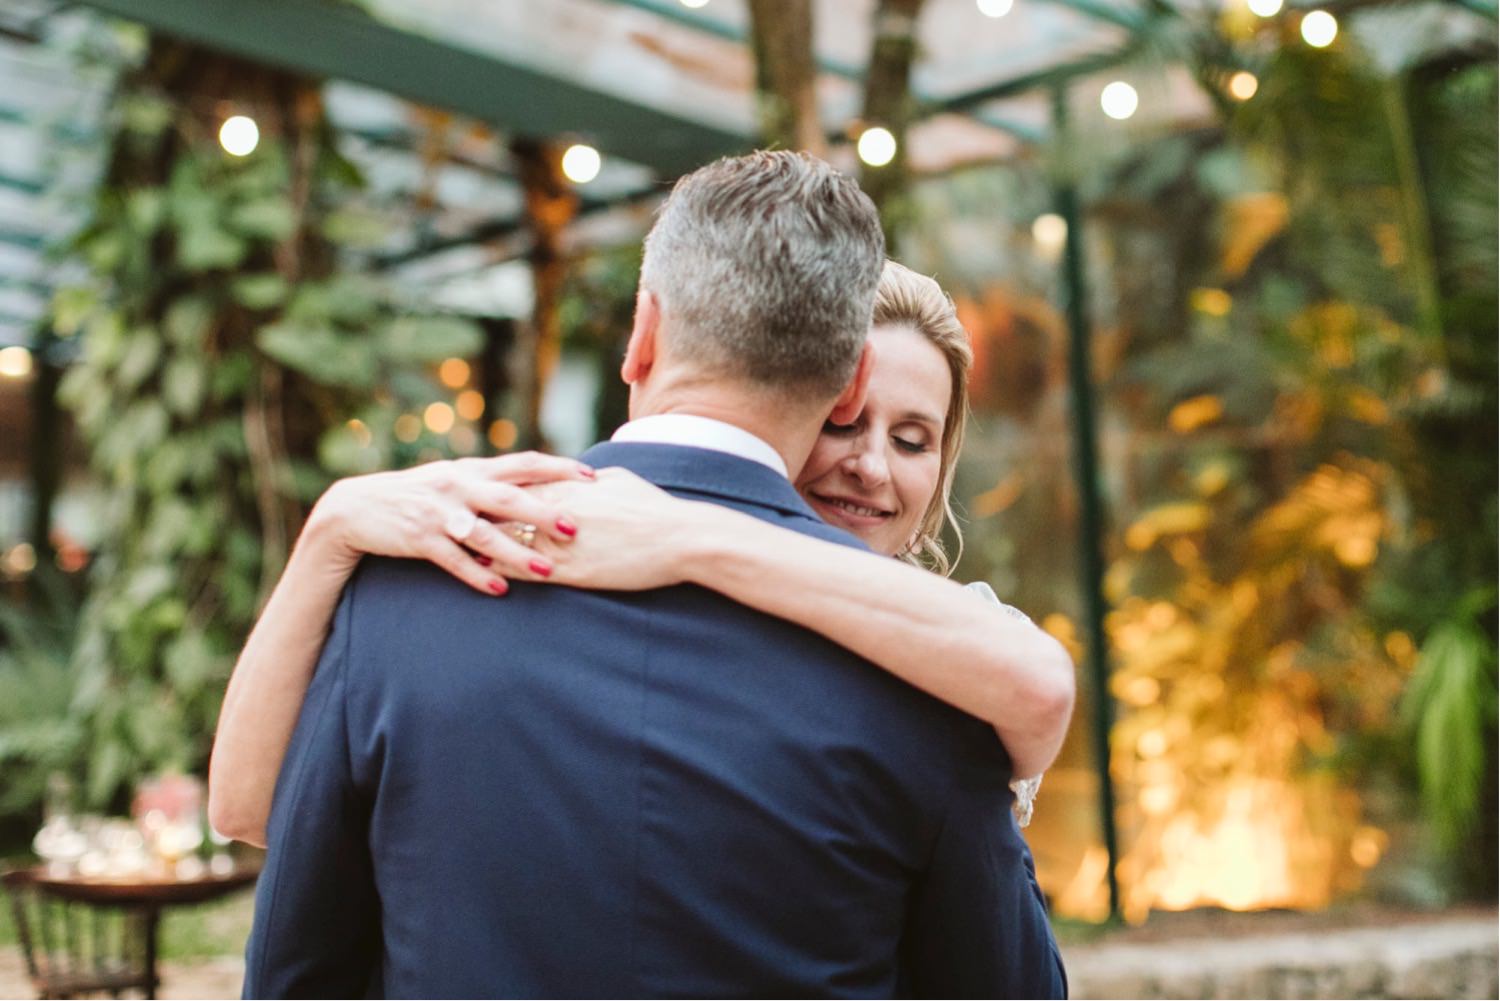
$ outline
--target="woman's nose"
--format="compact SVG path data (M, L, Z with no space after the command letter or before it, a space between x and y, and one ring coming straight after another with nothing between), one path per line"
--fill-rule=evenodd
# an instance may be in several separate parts
M866 486L874 486L884 483L889 477L889 469L884 455L880 449L869 447L861 442L846 458L844 463L846 472Z

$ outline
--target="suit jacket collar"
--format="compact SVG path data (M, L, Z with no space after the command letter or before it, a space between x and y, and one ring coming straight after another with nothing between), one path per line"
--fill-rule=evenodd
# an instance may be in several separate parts
M625 442L602 442L586 451L579 459L597 468L616 466L625 468L665 489L707 495L730 501L758 505L823 523L785 477L761 463L715 450L676 445Z

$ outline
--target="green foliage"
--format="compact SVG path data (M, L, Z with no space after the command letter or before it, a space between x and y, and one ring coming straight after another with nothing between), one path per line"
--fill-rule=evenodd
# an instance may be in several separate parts
M0 818L24 816L33 828L40 818L39 807L45 793L47 776L54 771L77 771L85 745L83 727L71 711L77 680L71 656L78 615L77 602L61 581L45 573L37 579L44 585L28 605L0 604L0 708L0 770L7 778L0 786Z
M1414 736L1418 771L1426 813L1444 850L1459 852L1476 825L1497 721L1497 666L1494 640L1481 625L1480 616L1494 609L1494 590L1481 590L1462 602L1451 618L1432 629L1422 649L1404 698L1401 717Z
M394 419L436 395L423 368L440 358L477 352L480 333L465 320L398 315L384 286L367 276L341 269L328 232L359 229L348 201L359 179L322 126L281 109L278 120L298 126L267 136L249 157L227 157L214 140L215 119L205 117L190 67L226 57L158 38L140 67L128 74L117 101L111 165L71 252L88 267L88 280L60 291L53 306L56 333L81 340L80 356L60 389L90 450L92 470L105 496L102 543L90 570L90 593L68 651L68 670L36 696L67 694L69 710L52 746L34 731L0 721L0 747L33 755L10 805L35 801L37 769L75 747L85 800L104 807L146 772L203 767L229 669L299 526L301 510L333 477L392 463ZM268 77L262 92L290 95L314 86L253 66L243 71Z

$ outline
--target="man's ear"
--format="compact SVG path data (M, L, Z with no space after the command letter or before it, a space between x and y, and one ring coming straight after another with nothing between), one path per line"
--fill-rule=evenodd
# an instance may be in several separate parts
M853 423L863 409L875 361L875 348L868 340L864 346L854 375L837 400L828 418L832 423L841 425Z
M641 287L637 294L633 325L621 371L622 381L632 385L645 378L649 373L655 361L661 317L660 306L655 294Z

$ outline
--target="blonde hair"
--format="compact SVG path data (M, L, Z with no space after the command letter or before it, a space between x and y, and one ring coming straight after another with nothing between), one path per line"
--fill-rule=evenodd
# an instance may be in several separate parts
M962 552L962 534L951 504L951 492L957 460L963 441L968 414L968 375L974 359L969 336L958 319L953 302L935 279L916 273L897 262L887 260L876 291L873 325L905 325L913 328L929 340L943 355L951 373L951 392L940 443L940 467L937 489L918 525L913 543L901 556L903 560L947 576ZM942 543L943 524L951 525L959 548L951 560Z

